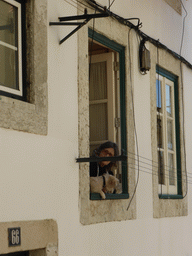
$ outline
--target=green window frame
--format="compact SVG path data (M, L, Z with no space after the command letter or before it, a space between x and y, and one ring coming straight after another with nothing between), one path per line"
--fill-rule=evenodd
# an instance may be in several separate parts
M120 99L121 131L121 148L124 152L128 152L127 151L126 120L126 114L125 87L125 47L119 44L96 32L89 28L88 31L88 37L100 43L110 49L119 53L119 68L120 90ZM128 185L127 166L127 162L122 162L122 194L106 194L106 200L109 199L125 199L129 198L128 189ZM92 193L90 196L91 201L92 200L99 200L101 199L100 195L96 193Z
M168 194L160 193L159 196L160 199L181 199L183 198L182 191L182 184L181 165L181 160L180 141L180 124L179 105L179 94L178 81L178 77L175 75L169 72L161 67L157 65L156 68L156 73L168 79L174 83L174 101L175 121L175 132L176 152L176 168L177 188L177 193L175 194Z

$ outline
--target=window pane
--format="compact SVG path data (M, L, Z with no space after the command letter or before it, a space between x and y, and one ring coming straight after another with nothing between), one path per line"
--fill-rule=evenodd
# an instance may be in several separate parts
M168 145L167 145L169 150L170 148L172 151L173 147L173 133L172 135L173 131L173 122L171 120L167 120L167 141Z
M0 0L0 85L6 86L6 87L19 90L18 77L18 40L17 36L18 32L18 8L4 1Z
M18 13L17 12L17 8L10 4L1 0L0 1L0 40L3 42L17 47L17 24L17 17Z
M158 115L157 118L157 147L160 148L164 148L163 143L163 123L162 119L160 115Z
M168 115L171 116L172 115L171 100L171 87L170 86L166 84L166 110Z
M16 52L13 50L8 48L1 45L0 46L0 84L7 87L15 89L18 89L17 76L17 69L18 71L17 64L17 52Z
M164 153L162 151L158 151L158 172L159 184L165 184L165 180L164 165Z
M161 81L157 79L156 80L156 101L157 109L160 113L161 111L162 106L161 97Z
M97 63L92 63L90 67L91 70L90 71L90 92L89 99L90 101L95 100L106 99L107 97L107 71L106 62L99 62Z
M95 141L108 140L108 127L107 108L107 103L103 103L101 104L96 104L90 105L90 141Z
M168 157L168 161L169 175L169 185L175 185L176 181L175 173L174 169L173 158L173 154L170 154L169 152Z

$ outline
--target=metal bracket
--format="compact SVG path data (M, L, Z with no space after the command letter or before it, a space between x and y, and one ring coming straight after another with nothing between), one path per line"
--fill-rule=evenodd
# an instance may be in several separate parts
M108 17L109 15L110 14L106 11L102 12L103 13L93 14L87 14L87 9L85 9L83 15L71 16L63 17L59 17L59 22L50 22L49 25L52 26L77 26L76 28L61 40L60 40L59 44L61 44L65 41L82 27L88 23L91 19L98 18ZM85 20L82 22L67 22L70 21L74 21L76 20Z
M109 157L103 157L93 156L85 158L76 158L76 162L78 163L87 162L94 162L109 161L113 162L120 161L127 161L127 155L124 155L124 152L123 149L121 155L117 156Z

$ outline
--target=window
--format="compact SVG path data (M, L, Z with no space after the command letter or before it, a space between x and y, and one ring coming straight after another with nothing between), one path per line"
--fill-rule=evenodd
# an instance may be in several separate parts
M47 2L43 0L31 0L27 1L19 0L0 0L0 78L0 111L1 109L0 127L38 134L46 135L47 133L48 96L47 91L47 34Z
M11 0L0 0L0 56L1 60L0 65L0 92L6 93L14 95L23 96L23 91L22 70L22 28L21 30L22 24L22 10L21 5L19 2Z
M162 49L158 49L154 46L150 45L152 53L151 58L150 82L151 96L151 132L152 168L153 173L152 178L153 204L153 214L154 218L174 217L179 216L185 216L188 214L187 191L185 157L184 141L183 110L183 94L181 76L181 65L180 61L175 59L170 53Z
M25 251L26 252L18 252L6 254L7 255L4 254L4 256L24 256L29 256L29 252ZM1 256L3 256L3 255L0 255Z
M124 68L125 64L124 59L125 58L124 47L123 47L91 30L89 30L89 73L90 78L89 81L89 113L90 135L90 154L92 155L93 150L101 144L109 140L114 142L118 145L120 153L122 148L126 153L126 146L125 99L125 88L124 81L125 73ZM127 175L127 166L126 162L119 162L116 169L115 167L113 170L114 175L119 179L122 184L122 194L106 194L106 199L128 198ZM101 199L99 194L92 194L90 199Z
M161 68L157 67L156 82L156 95L157 117L157 141L158 163L158 172L159 192L159 196L164 198L177 195L182 195L181 184L181 173L180 154L179 121L178 100L177 77L167 72Z
M115 86L113 65L114 61L114 52L104 53L92 55L90 58L91 61L90 66L89 100L90 126L90 152L102 143L103 143L109 140L116 142L119 130L117 126L114 124L116 113L115 98L116 90ZM98 46L94 43L95 48Z
M110 139L116 141L120 149L134 153L135 149L133 123L133 115L131 105L131 97L129 81L129 76L130 72L129 63L124 60L128 59L127 42L127 27L112 19L104 18L102 19L97 19L94 30L85 26L78 31L78 122L79 158L86 158L92 155L92 150L101 142ZM127 207L130 201L129 194L133 194L135 186L135 170L128 170L129 166L126 162L119 162L119 171L113 172L122 182L123 193L119 194L108 194L106 200L101 200L100 195L95 193L90 194L90 186L89 163L83 162L79 164L79 195L80 217L80 222L85 225L89 224L132 219L136 218L136 198L135 196L128 212ZM99 119L104 118L103 112L99 109L105 109L105 116L107 122L102 123L103 128L99 136L96 136L96 131L93 124L97 125L93 117ZM99 81L101 85L107 78L111 81L108 87L104 86L98 85L99 91L95 91L93 77L95 81ZM90 57L91 55L91 62L94 67L93 73L89 72L89 67ZM106 76L102 76L104 70L109 70ZM100 77L96 77L96 69L99 70ZM134 164L134 160L129 158L129 163ZM118 35L121 30L121 37ZM113 106L108 109L108 105ZM111 127L111 123L116 126ZM91 51L92 38L93 43ZM107 97L111 94L113 97ZM115 200L107 200L109 199L117 199Z

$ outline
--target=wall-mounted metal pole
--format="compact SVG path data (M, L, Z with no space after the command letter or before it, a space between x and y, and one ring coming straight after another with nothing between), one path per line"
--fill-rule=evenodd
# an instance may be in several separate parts
M120 161L127 161L127 156L125 155L119 155L121 156L107 157L96 157L82 158L78 158L77 157L76 162L94 162L109 161L113 162Z
M65 37L61 40L60 41L59 45L60 44L61 44L65 41L76 32L82 27L87 24L87 22L92 18L85 20L85 21L70 33Z
M74 16L60 17L59 18L60 21L69 21L74 20L87 19L85 20L89 19L89 20L93 18L99 18L108 17L109 15L110 14L103 12L105 13L91 14L86 14Z
M57 25L62 26L68 26L66 25L71 26L76 25L77 26L82 24L84 22L50 22L49 25L52 26L59 26Z
M78 27L76 28L65 37L61 40L60 40L59 44L61 44L65 41L82 27L88 23L91 19L96 18L100 18L107 17L110 15L106 12L95 14L87 14L87 12L85 8L85 13L83 15L71 16L63 17L59 17L59 21L61 22L50 22L49 25L52 26L71 26L77 25ZM86 19L82 22L62 22L65 21L69 21L80 20L82 19Z

